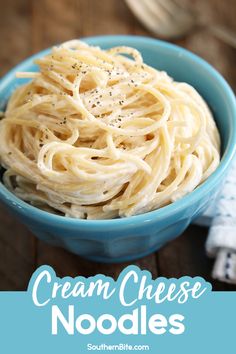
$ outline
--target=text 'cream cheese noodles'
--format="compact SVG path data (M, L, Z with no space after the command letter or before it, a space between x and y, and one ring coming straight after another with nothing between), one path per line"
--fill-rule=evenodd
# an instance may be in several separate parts
M157 70L143 63L142 55L135 49L127 47L116 47L106 50L88 45L78 40L73 40L53 48L49 54L35 61L39 68L39 72L21 72L16 76L33 80L17 88L10 98L5 112L0 122L0 162L5 169L3 181L7 188L20 198L42 209L70 217L88 219L106 219L118 217L126 217L150 211L166 205L192 191L207 178L218 166L220 158L220 141L218 131L208 106L194 88L186 83L175 82L165 72Z

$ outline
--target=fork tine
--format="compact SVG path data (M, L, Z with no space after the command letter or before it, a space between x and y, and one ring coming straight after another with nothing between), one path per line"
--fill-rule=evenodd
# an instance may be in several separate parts
M161 15L151 10L153 9L147 4L150 2L152 2L152 0L138 0L140 1L134 0L126 0L126 2L131 9L136 15L146 28L148 28L151 32L156 33L156 28L161 24L159 23L164 20L161 17Z
M172 2L180 9L186 12L186 11L188 12L192 12L192 10L189 6L188 9L185 4L180 0L170 0ZM168 1L170 1L168 0L166 0Z
M125 0L128 5L133 12L139 19L147 29L154 33L163 37L176 38L185 33L193 26L193 19L190 14L184 11L175 4L173 6L172 0Z
M166 16L171 16L171 17L175 16L177 10L178 12L179 10L179 9L176 4L176 3L171 2L167 0L153 0L155 1L157 6L164 12Z
M151 1L155 1L158 6L164 10L162 11L166 11L166 15L168 15L173 18L180 17L187 17L191 18L192 16L192 14L185 8L181 2L182 1L172 0L153 0Z
M160 21L166 18L167 13L164 7L160 6L159 1L160 0L141 0L149 10L152 15L156 16Z
M160 13L157 10L159 9L156 9L157 7L155 3L155 0L154 1L152 0L126 0L126 4L127 2L131 7L133 11L139 13L140 17L143 16L148 16L149 20L151 18L156 21L158 19L160 22L162 18Z

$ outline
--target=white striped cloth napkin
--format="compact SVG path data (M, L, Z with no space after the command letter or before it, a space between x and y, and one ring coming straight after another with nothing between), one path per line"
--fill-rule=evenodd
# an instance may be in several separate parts
M196 224L207 226L210 226L206 246L206 250L208 255L215 258L215 261L212 273L213 278L232 284L236 284L236 157L235 157L228 175L226 178L225 182L219 197L213 205L209 207L205 214L196 220Z

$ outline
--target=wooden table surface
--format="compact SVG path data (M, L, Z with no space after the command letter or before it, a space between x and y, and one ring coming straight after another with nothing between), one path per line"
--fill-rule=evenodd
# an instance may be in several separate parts
M127 34L150 35L138 22L133 16L122 0L8 0L0 0L1 9L0 68L0 74L2 75L19 62L30 55L52 45L69 39L101 34ZM73 276L80 275L88 276L99 273L116 277L128 263L112 265L94 263L83 259L64 250L50 246L38 240L21 224L0 207L0 290L24 290L27 286L31 274L39 265L46 264L53 266L59 276L69 275ZM236 286L229 285L215 281L210 277L213 261L207 258L204 247L208 229L191 225L180 237L157 252L132 263L137 265L142 269L146 269L152 272L153 276L179 277L184 275L195 276L202 276L213 284L213 290L236 290ZM236 50L217 40L206 30L194 31L183 39L174 42L180 45L186 47L204 58L218 69L229 82L234 89L236 88ZM236 32L235 14L236 10L236 0L223 1L219 0L185 0L184 2L193 7L201 18L207 21L219 23L229 26Z

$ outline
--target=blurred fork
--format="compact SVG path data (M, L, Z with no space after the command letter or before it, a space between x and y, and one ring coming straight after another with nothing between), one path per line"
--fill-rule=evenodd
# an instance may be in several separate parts
M171 39L180 37L186 34L195 28L206 28L217 37L228 44L236 48L236 34L222 26L204 23L190 10L185 8L181 3L176 0L125 0L131 10L145 27L153 33L164 38Z

